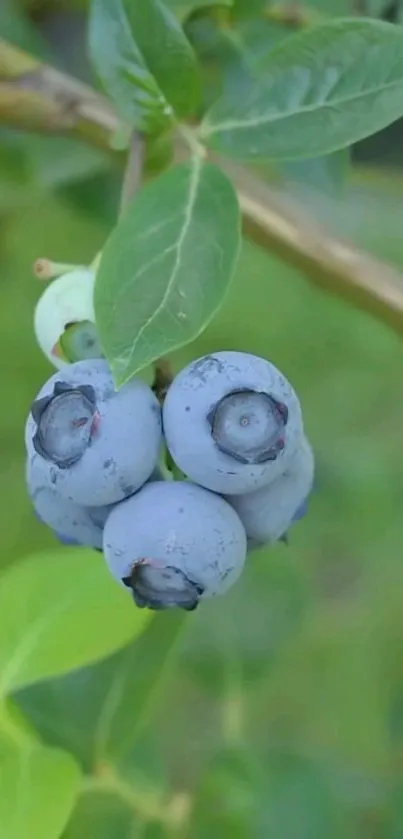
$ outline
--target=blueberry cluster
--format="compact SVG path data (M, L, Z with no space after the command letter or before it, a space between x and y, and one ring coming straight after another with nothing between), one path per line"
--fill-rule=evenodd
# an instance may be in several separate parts
M249 549L285 538L290 525L303 516L313 481L314 457L304 433L300 403L291 385L270 361L245 353L219 352L194 361L174 378L162 407L150 387L137 377L116 391L108 363L102 358L90 358L65 365L47 381L32 404L25 431L28 491L37 515L65 543L90 546L101 551L114 578L130 590L138 607L195 609L200 600L225 593L240 577ZM166 449L184 479L176 480L161 467Z

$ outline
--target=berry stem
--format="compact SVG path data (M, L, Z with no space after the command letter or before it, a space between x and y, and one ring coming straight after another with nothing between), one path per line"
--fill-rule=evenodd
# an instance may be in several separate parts
M152 390L162 404L164 400L169 387L173 380L174 376L170 362L166 357L161 357L154 362L154 378L152 386Z
M133 131L130 138L128 152L127 161L122 186L120 210L120 215L124 214L141 185L145 146L144 137L137 131Z
M37 278L43 281L47 281L55 279L63 275L76 270L79 269L85 270L85 266L81 266L69 264L57 263L45 258L38 258L35 262L33 268L34 273Z

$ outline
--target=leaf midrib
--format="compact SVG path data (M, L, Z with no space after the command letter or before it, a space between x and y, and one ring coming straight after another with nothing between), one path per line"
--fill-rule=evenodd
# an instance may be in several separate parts
M283 111L279 113L258 118L241 121L235 120L229 120L224 122L212 124L205 122L201 127L200 137L205 138L219 132L236 129L240 130L272 123L302 114L309 113L335 107L341 104L349 103L359 99L364 99L374 94L383 92L403 85L403 74L401 79L373 88L368 89L363 93L356 94L346 97L333 99L319 105L309 105L301 107L292 111Z
M128 365L132 359L138 343L143 333L158 317L161 312L164 308L176 279L181 265L181 258L187 234L192 221L192 213L197 197L201 171L203 162L201 157L195 156L191 162L192 169L191 169L189 181L188 199L184 209L184 222L179 236L176 245L167 249L176 251L175 261L166 288L165 292L158 306L153 312L151 316L144 322L138 331L125 365Z

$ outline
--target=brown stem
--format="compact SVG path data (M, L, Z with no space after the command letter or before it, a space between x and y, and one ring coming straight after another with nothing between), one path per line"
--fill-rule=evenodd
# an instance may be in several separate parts
M120 123L108 100L95 92L92 88L57 70L46 65L0 38L0 122L14 128L45 133L55 133L67 135L83 140L103 149L111 150L111 143Z
M403 333L403 278L400 272L388 263L374 258L351 244L332 237L307 216L306 207L302 208L271 187L264 184L245 168L233 165L229 160L212 156L232 180L237 190L243 218L245 235L265 249L275 254L304 273L314 284L366 311ZM0 124L46 133L53 132L82 139L101 148L112 150L112 141L120 122L107 101L87 86L42 64L6 42L0 40ZM178 155L183 157L183 148L178 148Z
M399 333L403 333L403 277L400 271L391 264L376 258L346 241L334 237L307 215L306 208L263 182L246 170L233 164L227 160L219 159L220 166L236 185L243 217L244 234L260 246L273 253L305 274L309 280L322 289L338 296L392 326Z

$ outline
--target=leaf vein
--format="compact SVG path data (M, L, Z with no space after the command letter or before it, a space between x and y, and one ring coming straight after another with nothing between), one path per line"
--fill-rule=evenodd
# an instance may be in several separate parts
M198 188L200 180L200 176L203 160L196 156L193 161L193 168L189 182L189 186L188 199L185 208L183 225L179 236L176 242L169 250L176 250L176 256L166 288L165 292L159 304L150 317L144 323L139 330L128 357L128 362L132 358L136 345L149 325L158 318L158 316L165 307L171 290L175 282L181 263L181 257L187 234L191 225L193 209L197 198Z
M211 124L207 119L201 127L201 137L203 138L211 136L216 133L222 131L228 131L236 129L241 130L270 124L302 114L316 111L332 109L362 99L402 86L403 88L403 76L402 79L387 83L380 86L367 89L365 91L324 103L308 105L301 107L289 112L285 111L273 114L265 114L258 117L242 120L229 120Z

